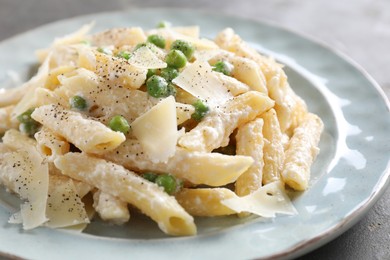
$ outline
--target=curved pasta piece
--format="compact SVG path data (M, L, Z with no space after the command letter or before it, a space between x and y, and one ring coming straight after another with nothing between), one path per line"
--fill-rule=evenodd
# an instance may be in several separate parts
M196 228L193 218L179 205L174 197L170 196L166 193L157 185L146 180L134 173L117 164L105 161L104 159L95 158L83 153L69 153L56 159L54 163L64 174L81 181L86 182L113 196L118 197L140 209L143 213L147 215L157 222L161 230L170 235L192 235L196 234Z
M118 163L129 169L139 171L153 171L159 173L170 173L178 178L187 180L194 184L204 184L212 186L221 186L233 182L247 169L252 165L253 161L252 157L242 156L230 156L217 153L206 153L191 151L178 147L174 155L165 163L153 163L144 153L138 140L132 140L128 139L116 149L103 155L105 159Z
M109 128L101 123L100 122L85 118L79 113L69 110L67 110L60 106L51 104L52 105L46 105L35 109L31 116L34 119L46 127L62 136L81 150L90 153L103 153L107 151L112 150L119 146L126 139L123 133L113 131Z
M264 94L254 91L250 91L228 100L225 104L221 105L220 109L216 109L208 114L198 125L179 139L178 143L180 146L190 150L205 152L210 152L214 149L228 145L230 135L237 127L250 121L274 105L274 101Z
M309 113L304 118L302 122L294 131L294 133L289 142L285 154L284 167L282 173L282 177L285 183L295 190L299 190L301 191L307 189L310 176L310 168L319 151L318 145L323 128L323 123L317 115Z

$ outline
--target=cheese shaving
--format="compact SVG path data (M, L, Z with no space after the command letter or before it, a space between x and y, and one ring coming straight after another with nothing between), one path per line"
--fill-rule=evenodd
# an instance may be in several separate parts
M206 102L210 106L215 107L226 102L228 99L232 98L232 95L213 72L211 66L206 62L196 61L185 68L180 74L180 75L173 80L173 83L177 85L194 96Z
M167 160L175 154L178 135L177 127L176 108L176 103L174 97L172 96L164 99L145 113L136 119L131 125L132 131L134 135L139 141L144 151L154 163L161 162L167 162Z
M247 212L255 214L264 217L268 218L275 217L276 213L291 215L297 214L297 212L286 193L283 186L282 182L278 181L266 185L260 188L256 191L248 195L241 197L235 197L221 201L222 204L238 213Z

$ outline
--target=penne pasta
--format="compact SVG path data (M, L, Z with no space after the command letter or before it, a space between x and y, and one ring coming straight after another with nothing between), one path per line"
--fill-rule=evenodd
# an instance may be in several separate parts
M36 52L40 66L36 75L18 88L0 90L0 184L23 200L20 211L13 214L8 222L23 225L25 230L43 226L54 228L65 228L81 232L93 219L95 212L104 221L120 225L130 221L129 205L135 207L156 222L164 233L175 236L196 235L197 229L193 216L209 217L231 215L245 217L251 214L269 218L278 214L297 214L284 188L288 185L296 190L305 190L308 186L311 166L318 152L318 143L323 127L321 119L308 111L305 101L295 93L282 66L273 59L260 54L246 43L230 27L224 30L213 40L202 38L198 26L174 27L169 26L145 31L139 27L115 28L89 35L92 23L73 33L57 39L47 48Z
M226 199L232 198L236 195L231 190L224 188L198 188L196 189L184 189L175 196L180 205L190 214L194 216L201 216L205 217L221 216L235 214L236 212L227 207L220 202Z
M284 157L284 153L283 138L281 130L279 124L276 112L274 109L270 109L270 110L262 114L261 117L264 121L263 134L264 138L264 142L263 157L264 161L263 176L262 181L264 185L272 182L280 180L280 175L283 167Z
M62 173L71 177L88 183L113 196L120 197L125 201L137 207L144 213L157 222L161 230L172 235L194 235L197 231L192 217L177 203L175 199L167 194L155 184L148 182L132 172L119 165L112 163L80 153L69 153L55 159L55 166L60 169Z
M238 196L242 196L247 195L255 191L262 186L263 169L264 165L263 156L263 151L264 143L262 131L264 122L260 117L239 127L236 136L236 154L239 155L249 156L254 159L254 163L236 180L235 187L235 192Z
M123 133L113 131L101 123L90 119L85 118L79 113L65 109L57 105L46 105L35 109L31 116L35 120L51 130L57 133L71 143L83 151L93 153L102 153L117 148L125 139Z
M106 153L102 156L108 160L121 165L129 169L136 171L153 171L159 173L170 173L178 178L186 180L194 184L204 184L212 186L221 186L233 182L247 169L252 165L253 161L252 157L242 156L230 156L217 153L205 153L193 151L189 151L178 146L174 155L165 163L154 163L145 155L139 142L137 140L127 140L115 150Z
M205 152L210 152L214 149L228 145L230 134L238 127L243 124L252 120L259 115L273 106L274 102L263 94L254 91L250 91L236 97L228 101L217 110L213 111L208 115L193 129L181 137L178 142L180 146L190 150Z
M313 114L309 113L304 118L302 122L294 131L294 133L289 142L285 154L284 166L282 173L282 177L285 183L295 190L306 190L308 187L310 175L310 168L319 151L318 145L321 133L323 129L323 124L320 118Z

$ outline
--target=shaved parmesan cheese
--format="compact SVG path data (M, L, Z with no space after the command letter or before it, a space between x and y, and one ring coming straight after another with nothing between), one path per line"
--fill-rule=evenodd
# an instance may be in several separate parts
M168 66L165 62L158 58L158 56L154 53L146 46L138 48L136 51L134 51L131 57L128 61L130 64L136 67L143 69L155 69L164 68Z
M177 127L176 108L176 103L174 97L170 96L160 102L135 120L131 125L134 135L139 141L143 149L148 156L154 163L161 162L165 162L175 154L178 135Z
M21 211L9 219L14 223L18 223L22 219L24 229L31 229L39 226L48 220L45 215L46 207L46 203L48 191L48 165L44 162L42 157L36 149L36 148L30 145L26 144L26 146L14 152L10 152L4 155L3 161L0 167L0 175L1 183L11 190L17 193L25 202L21 206ZM21 218L17 215L20 214Z
M81 200L73 183L72 179L67 177L52 175L49 180L49 195L47 201L46 215L49 220L46 225L53 228L57 228L76 225L84 223L89 223L89 219L85 210L84 205Z
M199 99L206 101L208 105L214 107L225 102L232 97L231 93L227 89L217 77L213 72L211 66L206 62L200 62L196 61L185 68L172 82L177 85Z
M91 22L91 23L83 25L80 29L70 34L64 36L60 38L56 38L53 45L55 46L62 45L67 45L69 44L80 43L83 39L84 41L87 34L92 28L94 26L94 22Z
M285 192L282 182L278 181L266 185L260 188L256 191L248 195L241 197L236 197L228 199L221 201L222 204L233 210L238 213L247 212L255 214L260 216L269 218L274 217L276 213L291 215L297 214L297 212L286 193Z

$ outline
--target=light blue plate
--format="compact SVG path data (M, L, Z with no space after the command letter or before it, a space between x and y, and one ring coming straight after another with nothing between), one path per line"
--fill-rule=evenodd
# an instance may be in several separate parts
M26 79L35 63L34 50L48 46L55 37L69 33L92 20L96 21L95 31L117 26L139 26L152 29L158 21L167 20L176 25L200 25L202 36L213 38L224 27L232 27L244 39L263 52L272 54L281 62L286 64L286 71L293 89L308 103L310 111L319 114L325 124L325 130L320 143L321 152L312 168L312 179L308 192L294 195L294 204L300 214L293 216L280 216L272 221L260 221L255 219L219 218L196 220L200 233L193 237L176 238L168 237L158 230L157 225L144 217L133 216L129 224L122 227L112 227L98 221L91 224L83 234L76 234L69 231L40 228L26 232L20 226L7 224L10 213L18 207L18 200L0 188L0 253L31 259L198 259L205 257L215 259L292 258L322 245L348 229L370 208L383 192L388 182L390 146L390 122L389 105L379 87L360 69L328 48L286 30L266 24L239 18L185 10L147 9L91 15L58 22L34 30L0 43L0 87L12 87L12 70Z

